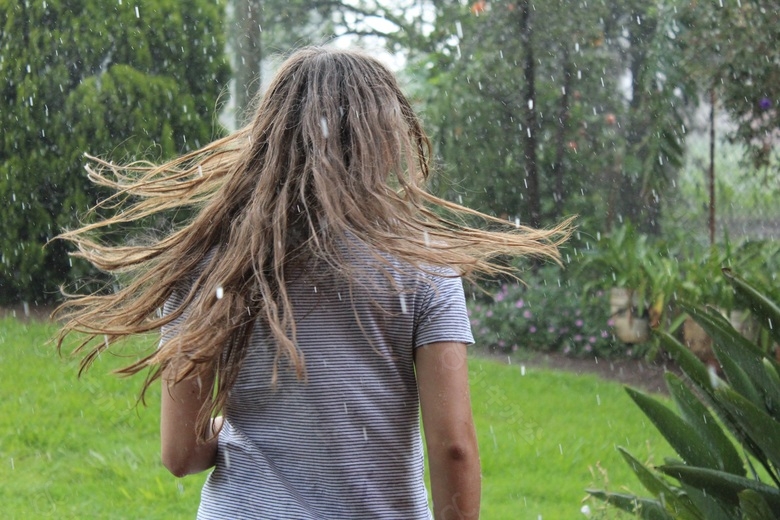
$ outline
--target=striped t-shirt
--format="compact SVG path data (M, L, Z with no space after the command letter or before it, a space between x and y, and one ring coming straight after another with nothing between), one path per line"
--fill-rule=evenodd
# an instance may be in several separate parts
M423 452L419 424L419 405L412 349L434 342L449 341L473 343L461 280L448 271L445 276L432 276L394 262L395 269L390 273L403 292L394 291L385 276L365 258L357 261L368 283L352 284L336 281L313 283L304 275L287 286L296 319L298 346L305 359L306 381L299 381L283 360L275 389L270 384L275 348L266 326L258 320L250 341L250 346L224 413L226 420L219 437L217 461L202 490L198 519L430 519L423 477ZM184 295L174 295L166 306L169 310L180 304Z

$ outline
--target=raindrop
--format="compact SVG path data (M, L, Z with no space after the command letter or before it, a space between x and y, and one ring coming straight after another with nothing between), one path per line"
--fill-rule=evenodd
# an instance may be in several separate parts
M368 442L367 431L366 427L363 427L363 433L364 439L367 443Z
M140 14L138 6L135 6L135 12L136 18L140 18Z
M533 99L529 99L528 102L528 106L529 110L533 110L534 106L534 102Z
M575 52L579 53L580 51L580 47L579 43L575 43Z
M518 228L520 227L520 221L519 217L515 217L515 227Z
M425 231L424 229L423 234L424 242L426 246L430 246L430 239L429 234L426 229Z
M399 301L401 309L402 314L407 314L407 305L406 303L404 294L399 294Z
M203 170L202 165L198 165L198 173L199 177L203 177Z
M525 365L521 365L521 370L520 368L521 376L525 376L526 374L526 367Z
M327 121L325 117L324 116L320 118L320 124L323 137L327 139L329 135L329 130Z
M455 26L456 24L456 30L458 37L462 39L463 37L462 25L460 21L456 21Z
M31 68L30 64L27 64L26 69L28 73L31 73Z
M579 70L577 72L577 79L581 79L582 77L582 72L583 71Z
M218 286L216 289L216 298L218 299L222 299L224 295L224 290L222 286Z
M602 405L601 404L600 396L598 393L596 396L596 401L598 406Z

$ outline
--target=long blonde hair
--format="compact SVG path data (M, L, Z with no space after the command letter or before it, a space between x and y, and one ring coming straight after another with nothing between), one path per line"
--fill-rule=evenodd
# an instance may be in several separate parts
M256 319L266 323L278 348L272 380L282 359L302 377L305 363L296 347L295 323L286 285L291 268L316 264L317 268L346 277L354 274L343 254L345 239L376 251L377 266L388 269L387 255L423 269L446 266L467 278L513 272L497 258L503 255L558 259L558 246L570 234L570 219L549 231L516 226L431 195L426 189L432 146L392 73L378 61L359 52L305 47L284 61L247 126L196 151L161 165L142 163L119 166L91 156L90 180L115 192L98 206L118 209L114 216L59 235L77 246L77 253L102 271L119 274L126 283L113 292L70 297L54 314L65 321L58 338L59 349L69 332L84 333L75 351L87 350L82 362L82 371L106 348L128 336L157 330L180 317L184 321L169 341L119 372L130 375L150 367L141 395L165 368L175 381L205 372L214 376L213 400L204 405L199 422L199 438L207 438L209 417L223 409L230 389L236 379ZM161 212L184 208L196 210L189 222L168 235L142 243L110 245L98 237L101 228L138 221ZM182 306L165 316L158 311L177 288L187 293ZM492 231L468 225L474 219L481 219Z

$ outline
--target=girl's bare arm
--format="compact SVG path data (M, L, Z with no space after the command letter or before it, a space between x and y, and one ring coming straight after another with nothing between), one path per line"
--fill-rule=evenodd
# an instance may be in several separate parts
M415 361L422 417L429 462L434 513L435 520L470 520L479 518L481 483L479 455L470 402L466 356L466 344L452 342L432 343L415 350Z
M214 466L217 452L217 434L222 426L222 417L212 418L212 436L204 443L197 443L196 426L196 418L204 402L208 399L212 381L202 377L193 376L174 384L165 372L162 377L161 430L161 456L163 464L173 474L178 477L200 472Z

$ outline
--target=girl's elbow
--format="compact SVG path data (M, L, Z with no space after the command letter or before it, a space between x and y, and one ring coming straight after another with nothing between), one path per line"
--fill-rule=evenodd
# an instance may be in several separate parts
M163 451L161 455L161 461L165 468L173 475L178 478L181 478L190 474L191 472L188 466L188 461L180 457L176 457Z

